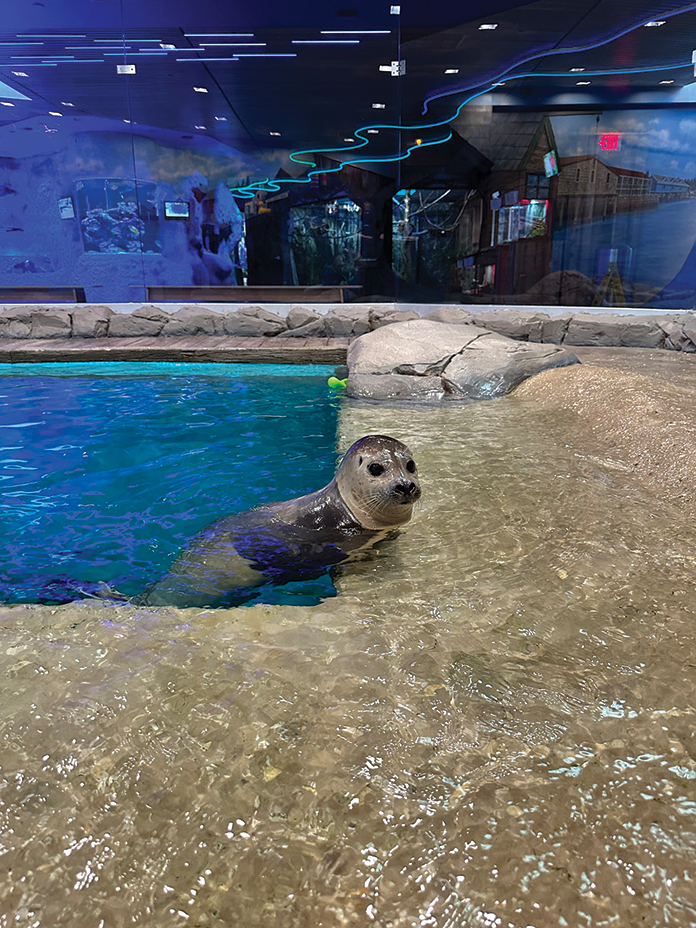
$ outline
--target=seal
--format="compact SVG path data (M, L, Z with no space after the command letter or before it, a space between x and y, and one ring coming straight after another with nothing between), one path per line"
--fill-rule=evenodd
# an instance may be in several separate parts
M226 516L210 524L195 536L174 562L166 576L135 597L134 602L147 605L214 606L239 603L252 597L256 587L268 583L283 584L291 581L316 579L328 570L354 557L409 520L415 503L421 496L416 464L406 445L390 436L368 435L355 442L344 455L333 479L322 489L295 499L269 504Z

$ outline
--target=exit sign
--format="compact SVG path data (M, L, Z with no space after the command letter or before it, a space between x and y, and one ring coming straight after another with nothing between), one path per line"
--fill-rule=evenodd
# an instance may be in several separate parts
M603 151L619 151L621 148L621 141L622 137L621 133L602 133L598 138L598 142L599 148Z

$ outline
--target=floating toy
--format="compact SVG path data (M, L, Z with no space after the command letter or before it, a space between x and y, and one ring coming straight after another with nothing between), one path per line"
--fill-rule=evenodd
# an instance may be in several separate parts
M341 389L347 387L347 379L340 380L334 376L328 377L328 385L330 389L335 390Z

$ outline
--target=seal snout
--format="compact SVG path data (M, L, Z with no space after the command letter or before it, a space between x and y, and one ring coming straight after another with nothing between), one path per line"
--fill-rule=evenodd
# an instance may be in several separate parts
M401 482L394 485L392 489L393 493L396 495L400 502L407 503L411 503L415 501L420 497L421 493L420 487L414 482L411 481L407 482Z

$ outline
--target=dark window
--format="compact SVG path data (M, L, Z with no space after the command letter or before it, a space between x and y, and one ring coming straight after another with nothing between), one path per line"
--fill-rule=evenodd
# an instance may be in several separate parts
M528 174L527 178L526 195L527 199L535 199L546 200L549 196L549 178L542 174Z

